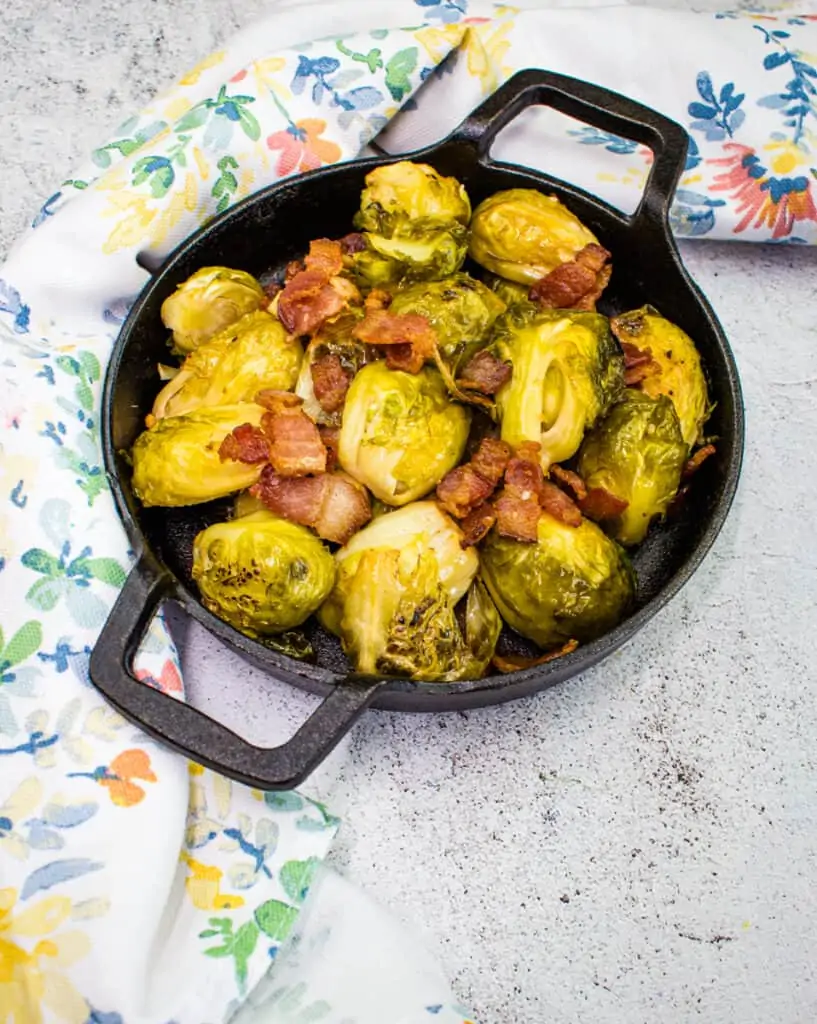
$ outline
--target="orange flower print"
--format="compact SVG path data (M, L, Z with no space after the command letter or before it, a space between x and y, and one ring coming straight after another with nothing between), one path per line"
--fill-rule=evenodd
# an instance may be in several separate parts
M280 152L277 167L277 174L282 177L290 174L296 170L300 172L316 169L324 164L333 164L342 156L340 146L319 136L326 130L326 122L316 118L306 118L294 123L290 122L288 129L274 133L267 138L267 145L271 150Z
M116 806L130 807L142 801L146 791L132 780L137 779L141 781L156 782L157 778L151 768L149 756L141 749L128 749L119 754L107 765L98 766L93 772L81 772L69 773L69 777L87 777L105 787L108 791L112 801Z
M153 675L148 669L138 669L135 673L137 678L148 685L166 694L181 695L183 691L181 678L173 659L167 659L158 678Z

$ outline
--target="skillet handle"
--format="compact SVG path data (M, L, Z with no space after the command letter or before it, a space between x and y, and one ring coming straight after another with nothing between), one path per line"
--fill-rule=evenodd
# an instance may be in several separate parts
M518 72L470 114L448 139L475 145L482 160L488 160L490 148L498 133L527 108L533 105L547 106L592 126L637 142L653 150L654 159L642 198L630 220L644 227L656 228L668 233L668 215L678 181L685 168L689 136L682 126L654 110L608 89L560 74L533 69Z
M385 683L378 679L338 684L288 742L276 748L258 748L204 713L135 679L132 663L141 641L160 603L175 592L175 581L150 554L144 553L134 566L104 626L91 655L89 670L92 683L119 712L157 739L191 759L237 781L264 790L287 790L301 783L335 747Z

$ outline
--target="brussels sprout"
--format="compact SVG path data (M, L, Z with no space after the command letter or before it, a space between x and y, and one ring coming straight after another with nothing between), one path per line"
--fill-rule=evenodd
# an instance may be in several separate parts
M505 309L505 303L486 286L465 273L460 273L439 281L412 285L396 293L389 309L389 313L398 315L414 313L426 317L436 332L441 353L453 374L483 346L494 321Z
M507 307L530 303L529 296L530 286L507 280L495 274L487 273L484 279L486 285L501 298Z
M584 434L619 396L623 387L623 359L612 336L607 319L599 314L587 312L546 311L530 315L516 314L522 307L514 307L505 318L489 351L498 358L510 362L513 368L511 379L497 394L497 411L501 424L501 438L514 447L525 441L540 442L542 467L546 472L550 464L565 461L577 451Z
M156 419L188 413L200 408L249 401L262 389L289 390L295 385L303 354L300 342L287 334L280 322L266 312L258 310L247 314L200 346L186 358L181 369L160 391L154 403L152 417Z
M363 307L353 307L325 322L307 347L294 392L304 400L303 409L316 424L335 425L340 422L339 414L326 412L316 397L312 373L312 365L324 356L331 355L337 356L343 369L353 377L364 364L381 357L377 351L354 338L353 331L364 317Z
M531 285L563 263L573 259L578 252L588 244L597 243L595 236L556 198L531 189L513 189L497 192L478 205L471 220L471 237L468 254L484 268L511 281Z
M262 500L252 494L248 491L242 491L236 495L233 504L232 518L236 519L262 511L269 511Z
M282 633L304 622L320 605L333 589L336 566L331 553L308 529L280 518L269 512L260 511L229 522L217 523L201 531L194 540L192 575L200 590L204 606L250 637Z
M219 452L220 443L236 427L246 423L258 426L266 409L254 403L241 403L233 405L210 408L187 414L163 419L138 437L131 452L133 468L132 486L135 494L145 506L185 506L209 501L250 487L260 476L262 465L250 465L230 460L220 461Z
M450 401L444 382L436 370L426 366L417 374L389 370L381 360L367 365L356 375L347 394L338 446L338 458L343 469L370 490L378 498L391 506L402 506L430 492L458 462L464 451L470 424L470 411Z
M696 444L703 441L703 427L711 411L706 382L699 354L692 340L684 331L661 316L657 310L648 305L638 310L618 316L611 321L612 329L622 344L631 344L643 351L648 349L652 360L651 372L638 384L642 391L654 397L665 394L673 402L679 419L684 440L689 450Z
M261 285L249 273L224 267L206 267L200 269L184 282L162 303L161 316L164 325L172 331L174 347L177 352L187 354L247 313L260 308L266 298Z
M335 588L319 612L321 623L341 637L344 648L359 672L404 675L417 679L447 680L479 676L484 672L492 656L502 623L487 592L474 579L479 561L473 548L461 549L462 530L432 502L419 502L379 517L353 537L347 545L336 553L337 577ZM459 621L454 606L468 592L463 626Z
M619 516L603 523L605 532L624 545L635 545L643 540L653 519L664 513L677 491L688 454L677 415L671 401L663 395L655 398L634 389L626 389L622 399L586 436L579 452L577 470L588 488L602 488L629 504Z
M635 577L628 558L622 549L593 523L584 519L578 527L568 526L544 512L538 522L538 542L530 543L504 538L492 531L484 545L481 557L481 575L503 618L512 628L545 649L574 640L585 643L613 628L628 612L635 594Z

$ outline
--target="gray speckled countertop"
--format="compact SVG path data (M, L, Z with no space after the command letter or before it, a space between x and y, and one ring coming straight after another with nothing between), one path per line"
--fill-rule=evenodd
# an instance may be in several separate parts
M721 317L740 364L749 419L745 472L733 513L715 548L691 583L626 649L584 677L538 697L494 709L431 718L368 713L335 761L341 774L331 802L346 818L333 859L338 866L436 943L458 993L484 1024L646 1024L654 1021L762 1024L808 1024L817 1018L817 572L814 514L817 503L817 251L702 242L683 245L684 259ZM94 0L83 5L13 0L0 21L2 161L0 252L7 246L63 173L129 111L265 6L260 0ZM186 675L193 697L254 739L269 740L264 713L273 684L190 625L184 642ZM291 693L292 724L310 707L310 697Z

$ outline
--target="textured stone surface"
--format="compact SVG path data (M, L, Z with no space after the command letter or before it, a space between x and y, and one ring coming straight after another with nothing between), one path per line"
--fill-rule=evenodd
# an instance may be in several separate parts
M459 715L416 717L371 712L334 762L342 767L332 804L346 816L334 861L398 914L412 919L437 945L458 992L485 1024L708 1022L803 1024L817 1015L815 956L817 845L817 656L817 542L815 536L817 421L817 251L703 242L684 246L684 259L721 316L741 365L748 415L746 467L735 509L714 550L692 582L625 650L579 680L518 704ZM95 1L80 5L14 0L0 24L0 121L3 163L0 252L79 157L144 99L265 6L260 0ZM195 700L262 743L306 713L312 699L292 692L287 722L269 722L270 695L281 689L191 625L185 645L186 676Z

